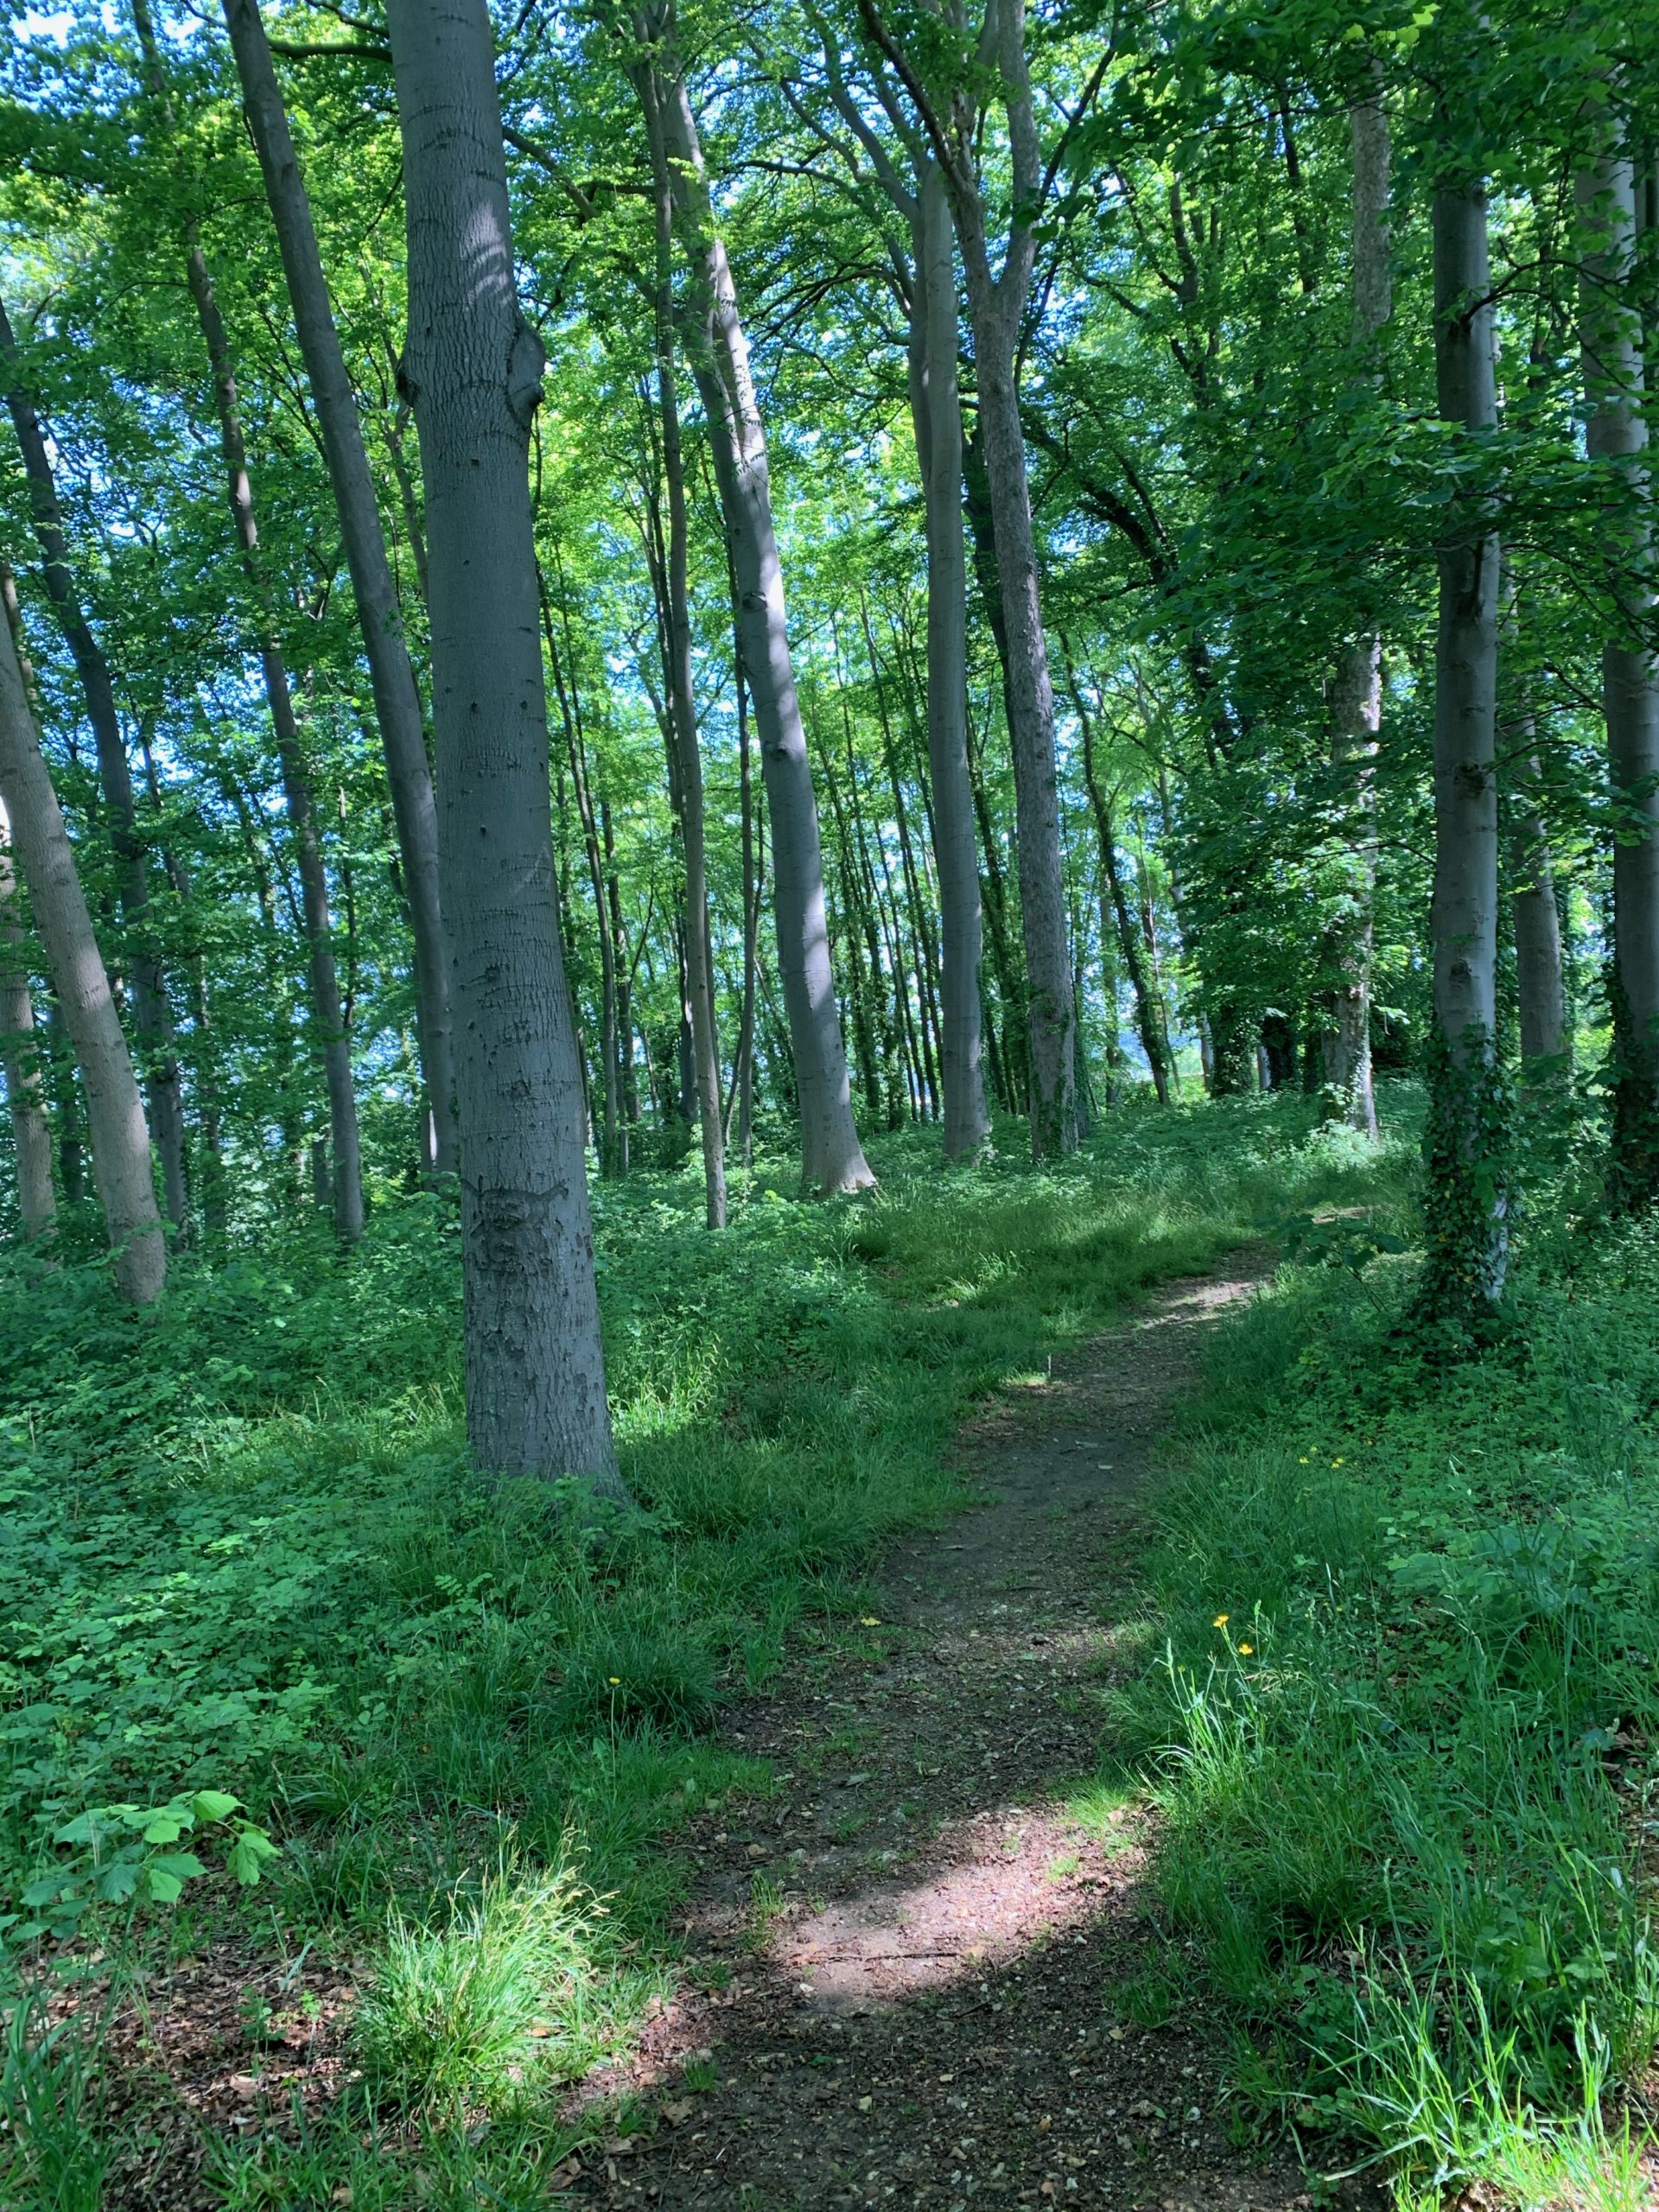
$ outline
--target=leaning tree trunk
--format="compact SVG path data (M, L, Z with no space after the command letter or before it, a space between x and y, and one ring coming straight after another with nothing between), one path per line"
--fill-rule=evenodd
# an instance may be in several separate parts
M64 1018L85 1081L96 1183L108 1230L117 1285L131 1303L143 1306L159 1299L165 1280L166 1252L143 1102L61 814L39 742L10 624L0 620L0 801L10 818L10 836Z
M435 809L421 708L353 391L343 358L304 184L256 0L224 0L224 9L282 255L298 341L310 385L368 662L392 803L412 932L418 1039L430 1110L433 1164L442 1173L456 1167L454 1057L441 923Z
M1507 1178L1501 1082L1495 1058L1497 878L1497 822L1495 728L1500 545L1485 497L1465 493L1438 550L1439 597L1433 747L1436 845L1431 923L1433 957L1434 1065L1427 1144L1429 1252L1426 1290L1439 1311L1467 1317L1489 1310L1502 1296L1507 1262ZM1497 421L1493 313L1491 298L1485 187L1478 179L1438 182L1433 203L1437 389L1440 416L1466 434L1491 431Z
M408 341L400 375L420 430L426 485L442 898L450 956L450 1001L458 1036L467 1421L474 1457L487 1473L576 1477L596 1491L621 1498L606 1395L583 1137L582 1081L560 941L551 836L548 733L528 466L530 425L541 396L543 349L518 308L490 20L483 0L391 0L389 16L404 156L410 285Z
M1109 896L1118 942L1129 978L1138 1032L1160 1106L1169 1104L1171 1055L1166 1013L1161 995L1147 975L1138 926L1130 909L1118 863L1111 798L1100 782L1096 755L1093 718L1087 709L1074 673L1068 662L1067 670L1072 701L1083 737L1085 781L1100 847L1103 887ZM1107 955L1106 900L1102 901L1103 965ZM1116 1039L1116 1003L1108 1008Z
M34 401L17 369L16 342L3 305L0 305L0 355L4 359L6 397L21 448L35 535L41 553L43 582L77 671L94 744L118 869L118 890L123 919L132 937L127 950L133 1024L140 1042L150 1128L161 1165L167 1217L181 1236L188 1230L188 1201L183 1111L172 1020L161 966L145 939L148 883L125 741L121 728L109 664L76 596L54 469Z
M23 963L23 932L17 912L10 824L3 801L0 798L0 1074L3 1075L14 1143L19 1211L23 1238L33 1242L48 1234L55 1220L50 1131L46 1113L28 976Z
M1580 221L1587 239L1580 289L1580 332L1584 379L1591 412L1586 434L1588 456L1617 479L1618 510L1609 533L1619 620L1602 649L1603 696L1615 823L1613 851L1614 1185L1621 1204L1643 1209L1659 1199L1659 687L1655 658L1640 636L1656 601L1649 574L1651 552L1641 329L1630 294L1636 229L1635 181L1631 162L1610 152L1577 179Z
M967 737L966 563L963 511L963 436L957 378L958 318L953 235L944 180L931 159L918 179L912 254L914 295L911 315L909 365L911 405L923 487L927 558L927 735L941 932L940 987L945 1156L970 1157L982 1152L991 1135L982 1071L982 918Z
M1514 734L1518 751L1507 770L1512 817L1509 847L1522 1068L1547 1077L1567 1071L1570 1046L1567 1016L1562 938L1551 845L1540 806L1541 772L1529 715Z
M788 642L783 581L772 515L766 446L730 268L714 214L696 127L678 61L665 52L654 81L675 197L675 213L691 283L685 319L689 355L707 419L721 508L737 582L742 665L760 738L771 830L774 916L801 1121L804 1177L810 1187L849 1192L874 1183L856 1134L832 969L819 828L811 772Z

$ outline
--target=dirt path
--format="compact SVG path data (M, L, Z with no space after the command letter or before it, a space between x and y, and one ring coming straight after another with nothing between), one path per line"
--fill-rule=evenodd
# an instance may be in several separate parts
M1244 1254L1224 1274L1173 1284L1108 1336L1057 1363L1046 1383L1004 1394L958 1440L963 1465L988 1501L887 1561L868 1659L840 1657L828 1673L802 1668L734 1720L733 1737L777 1763L782 1793L750 1821L704 1836L690 1920L693 1986L650 2030L631 2081L658 2105L658 2122L568 2169L568 2186L588 2202L794 2212L849 2204L965 2208L970 2201L1230 2212L1310 2203L1294 2162L1239 2150L1223 2125L1220 2055L1180 2011L1170 2017L1147 1923L1135 1811L1079 1821L1067 1807L1097 1764L1102 1682L1132 1657L1105 1611L1133 1535L1132 1502L1168 1408L1189 1383L1202 1335L1261 1275Z

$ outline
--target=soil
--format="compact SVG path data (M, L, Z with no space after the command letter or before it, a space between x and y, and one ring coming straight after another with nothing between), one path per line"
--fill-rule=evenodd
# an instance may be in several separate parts
M835 2205L1064 2204L1160 2212L1272 2212L1314 2202L1304 2169L1289 2151L1243 2147L1228 2127L1224 2052L1168 1974L1145 1881L1146 1815L1131 1803L1083 1825L1071 1808L1099 1764L1102 1689L1146 1655L1133 1650L1128 1573L1149 1454L1217 1316L1250 1294L1266 1257L1238 1254L1224 1273L1170 1286L1108 1336L1057 1361L1045 1381L1006 1392L960 1436L960 1469L984 1502L887 1559L862 1649L796 1668L730 1722L733 1744L776 1764L782 1794L696 1839L688 1981L624 2068L588 2085L588 2094L642 2093L648 2116L635 2131L566 2164L556 2181L578 2202L791 2212ZM1368 2202L1356 2183L1333 2193Z

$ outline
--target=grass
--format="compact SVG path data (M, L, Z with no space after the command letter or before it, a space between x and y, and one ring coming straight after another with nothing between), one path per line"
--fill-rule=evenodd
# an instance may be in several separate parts
M96 1270L0 1269L0 1864L9 1889L66 1872L65 1825L100 1805L161 1806L201 1789L234 1793L282 1847L255 1891L194 1881L171 1910L89 1903L67 1954L21 1909L6 1933L19 1987L99 1939L137 1972L227 1936L250 1952L361 1961L363 2094L337 2120L223 2148L216 2171L225 2203L405 2202L413 2172L427 2202L536 2202L572 2139L556 2118L556 2084L625 2041L672 1970L676 1829L690 1813L770 1788L769 1777L709 1734L722 1700L765 1681L791 1641L806 1660L860 1632L866 1565L899 1530L939 1521L958 1500L941 1454L968 1406L1107 1322L1127 1296L1315 1209L1345 1224L1399 1182L1401 1147L1377 1159L1317 1126L1300 1099L1176 1110L1117 1109L1076 1161L1033 1169L1014 1130L988 1167L944 1170L928 1131L876 1146L880 1193L857 1204L802 1205L782 1163L741 1189L728 1232L705 1233L696 1175L645 1175L596 1192L601 1302L620 1450L638 1511L579 1533L533 1483L486 1494L467 1469L457 1402L458 1287L454 1218L430 1197L385 1205L351 1257L298 1230L215 1273L182 1265L153 1321L121 1313ZM32 2107L13 2069L7 2156L42 2160L74 2084ZM25 2050L57 2063L16 2001Z
M1206 1995L1235 2024L1239 2106L1361 2146L1389 2167L1402 2206L1424 2207L1477 2182L1514 2206L1616 2208L1641 2201L1642 2089L1659 2029L1659 1967L1649 1923L1652 1787L1659 1736L1658 1350L1652 1327L1659 1236L1649 1224L1569 1236L1540 1212L1520 1256L1506 1331L1478 1357L1449 1359L1409 1325L1414 1263L1388 1253L1284 1268L1274 1292L1216 1341L1205 1396L1192 1412L1157 1503L1160 1542L1147 1569L1147 1678L1116 1712L1114 1753L1145 1761L1160 1818L1156 1872L1171 1936L1201 1955Z

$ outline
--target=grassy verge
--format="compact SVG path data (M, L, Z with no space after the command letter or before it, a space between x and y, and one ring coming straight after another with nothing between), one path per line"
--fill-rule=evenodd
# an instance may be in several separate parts
M355 2051L365 2084L346 2121L301 2143L227 2146L219 2165L224 2202L404 2202L415 2157L432 2203L533 2196L567 2144L554 2118L556 2087L623 2039L666 1973L677 1866L664 1842L690 1808L766 1783L708 1732L722 1697L765 1680L786 1643L833 1640L863 1607L858 1578L883 1540L952 1507L941 1453L970 1401L1103 1323L1140 1285L1205 1265L1269 1216L1363 1196L1373 1171L1316 1130L1301 1101L1167 1114L1122 1109L1075 1163L1038 1172L1010 1152L985 1169L945 1173L925 1133L878 1147L882 1193L847 1207L794 1204L785 1168L755 1179L725 1236L702 1232L695 1181L652 1176L598 1192L601 1294L620 1449L639 1512L578 1537L535 1484L486 1495L466 1470L456 1397L457 1272L453 1221L435 1199L386 1209L350 1260L300 1236L213 1275L184 1270L157 1320L122 1315L93 1271L0 1275L0 1867L17 1903L6 1935L22 1983L101 1946L133 1974L230 1934L255 1953L361 1962ZM92 2208L104 2186L74 2143L109 2145L95 2050L41 2041L16 2003L0 2193ZM185 1855L212 1866L249 1819L281 1846L242 1904L228 1882L191 1878ZM63 2138L69 2177L47 2185Z
M1620 2207L1643 2202L1641 2090L1659 2031L1659 1968L1649 1929L1655 1745L1659 1745L1659 1344L1652 1330L1659 1232L1634 1227L1581 1249L1549 1236L1521 1264L1508 1333L1478 1359L1440 1363L1402 1329L1413 1268L1391 1256L1285 1269L1274 1293L1217 1343L1208 1388L1160 1500L1147 1688L1125 1707L1120 1749L1150 1761L1164 1825L1158 1873L1172 1930L1236 2028L1238 2107L1347 2137L1387 2162L1402 2206L1438 2206L1457 2185L1483 2184L1510 2205Z

